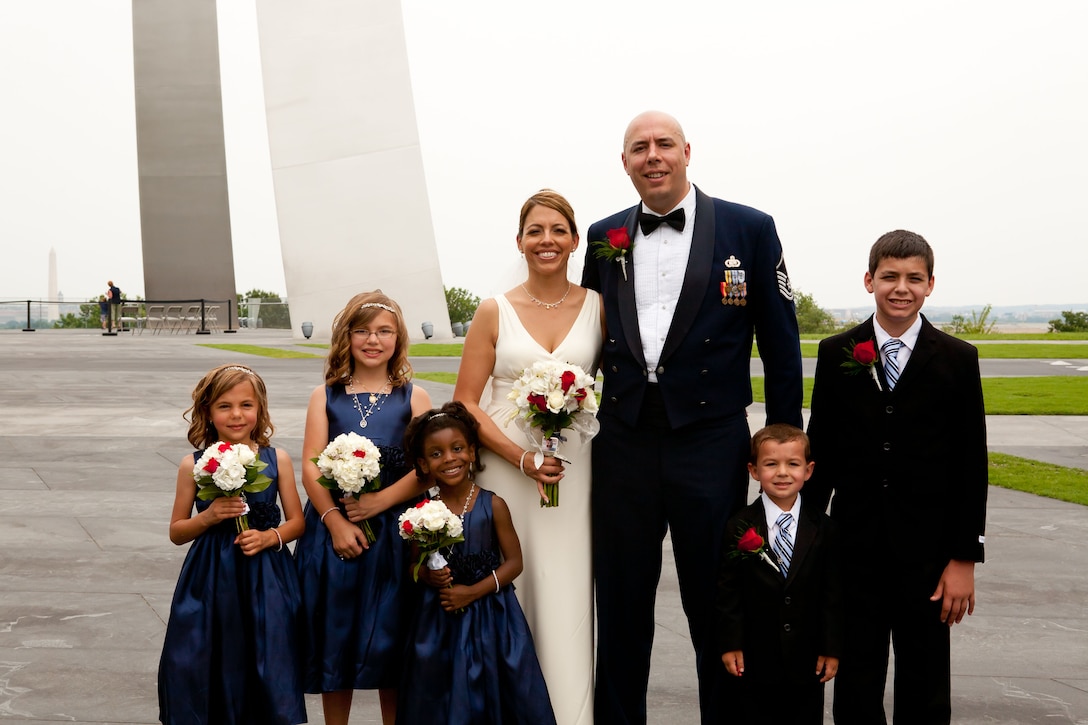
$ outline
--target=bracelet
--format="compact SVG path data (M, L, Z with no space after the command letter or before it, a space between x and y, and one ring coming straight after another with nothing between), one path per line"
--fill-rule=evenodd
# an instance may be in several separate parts
M524 464L525 456L529 454L529 451L525 450L523 453L519 462L519 469L523 476L528 476L524 468Z
M497 574L495 570L494 571L493 569L492 574L495 580L496 586L496 593L499 593L500 589L499 578L498 580Z
M324 519L328 514L337 509L337 507L333 506L325 511L321 514L319 519L320 523L324 523Z
M283 540L281 535L277 528L271 528L272 532L275 533L279 543L278 544L277 551L281 551L283 547Z

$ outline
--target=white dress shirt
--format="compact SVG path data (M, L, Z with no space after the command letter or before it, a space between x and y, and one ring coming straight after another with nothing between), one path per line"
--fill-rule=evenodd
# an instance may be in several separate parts
M664 222L648 235L644 235L637 224L633 242L632 261L636 310L649 382L657 382L656 370L682 288L692 241L696 210L694 185L689 185L689 191L680 204L665 213L670 213L678 207L685 210L685 225L682 233ZM654 214L643 205L639 205L641 211Z
M913 323L898 339L902 342L902 346L897 353L896 360L901 375L905 371L907 363L913 350L916 346L923 320L919 314ZM887 368L887 356L883 349L883 344L893 337L882 328L874 315L873 320L875 345L880 354L882 365Z
M762 491L760 497L763 504L767 524L768 538L767 544L768 548L773 546L780 532L780 528L776 522L782 513L790 513L793 518L793 539L795 543L801 507L801 493L799 492L792 507L787 511L780 509L778 505Z

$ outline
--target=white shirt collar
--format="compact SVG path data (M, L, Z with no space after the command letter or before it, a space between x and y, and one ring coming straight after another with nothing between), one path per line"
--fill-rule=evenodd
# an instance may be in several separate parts
M913 351L916 347L917 340L919 336L922 323L922 318L920 313L909 328L901 335L898 338L908 350ZM876 315L874 313L873 320L875 345L878 350L882 348L883 344L892 337L879 323Z
M664 216L679 208L683 208L685 212L685 230L688 229L686 225L693 222L696 204L695 201L696 189L694 184L689 183L689 190L681 202L674 207L663 214L659 214L655 211L649 208L644 202L640 204L640 211L658 216Z
M794 532L796 532L796 523L799 519L802 495L800 491L793 505L789 511L784 511L772 500L765 493L761 492L760 497L763 504L769 538L773 541L773 538L777 536L777 519L783 513L790 513L795 523Z

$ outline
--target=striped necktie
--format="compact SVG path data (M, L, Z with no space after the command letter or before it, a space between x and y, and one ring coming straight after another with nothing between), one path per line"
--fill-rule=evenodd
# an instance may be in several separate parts
M886 359L885 372L889 390L893 389L897 383L901 373L897 358L898 353L903 344L901 340L897 338L889 338L881 347Z
M790 513L782 513L778 518L776 522L779 530L772 547L779 561L783 576L786 576L791 562L793 551L793 539L790 529L794 520Z

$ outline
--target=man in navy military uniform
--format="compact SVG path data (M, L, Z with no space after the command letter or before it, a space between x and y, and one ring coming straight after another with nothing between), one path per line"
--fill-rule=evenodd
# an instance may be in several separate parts
M604 373L599 432L593 443L593 540L598 616L598 639L595 717L599 723L644 723L656 593L666 529L671 531L681 593L696 654L703 723L726 723L728 712L721 694L725 673L714 642L714 575L726 520L745 503L750 436L745 409L752 402L750 360L754 331L766 374L767 423L787 423L801 427L802 375L796 315L780 242L771 217L755 209L708 197L687 181L690 147L676 118L652 110L635 117L625 132L622 160L642 203L590 226L589 238L600 255L588 254L582 284L602 293L607 325L601 367Z

